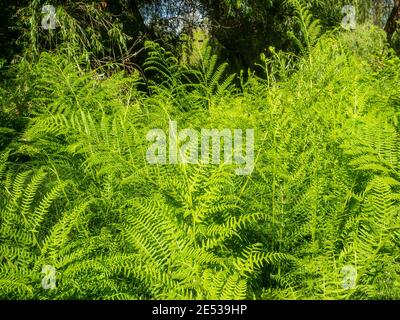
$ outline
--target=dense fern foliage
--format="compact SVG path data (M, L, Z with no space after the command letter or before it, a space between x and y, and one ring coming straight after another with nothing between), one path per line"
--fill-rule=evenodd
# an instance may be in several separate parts
M71 49L41 53L36 62L23 59L9 71L14 80L0 88L0 260L0 299L400 299L400 139L399 109L400 59L387 47L384 33L368 24L352 32L333 31L321 35L321 28L304 7L298 5L298 22L303 39L296 37L302 56L271 50L270 59L264 56L256 71L231 75L206 43L194 47L191 58L183 61L154 42L146 43L147 58L143 72L108 72L116 66L106 65L96 70L88 66L80 49L71 55ZM255 166L251 175L237 176L232 165L191 164L151 165L146 161L147 133L154 128L167 129L173 119L182 128L255 129ZM43 285L43 266L53 266L56 271L56 287L49 290ZM347 268L357 270L352 288L342 285ZM11 121L18 114L20 122Z

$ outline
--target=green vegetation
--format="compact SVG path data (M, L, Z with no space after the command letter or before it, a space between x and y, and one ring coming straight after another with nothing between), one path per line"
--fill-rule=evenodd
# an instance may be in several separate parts
M181 55L156 41L147 40L143 45L144 63L140 66L119 60L128 54L129 40L121 25L115 27L107 42L86 41L72 23L62 25L58 40L27 40L22 55L12 63L0 64L1 85L0 90L0 299L400 299L400 60L381 28L368 23L360 24L354 31L332 28L315 19L306 6L297 1L290 1L294 27L285 40L291 42L286 51L271 47L255 60L252 68L233 73L213 37L198 31L179 47ZM169 120L178 121L180 128L235 128L255 130L255 168L250 176L236 176L233 165L151 165L146 162L147 134L153 128L168 130ZM55 290L42 288L42 267L52 265L57 270ZM354 286L348 288L343 283L349 266L357 271ZM92 35L101 34L99 30L91 29ZM100 59L103 54L111 58L105 61ZM318 17L329 15L321 10Z

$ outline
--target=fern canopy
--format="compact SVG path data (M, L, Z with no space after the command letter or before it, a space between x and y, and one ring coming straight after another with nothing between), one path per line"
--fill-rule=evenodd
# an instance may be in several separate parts
M190 59L184 61L155 42L147 42L145 69L127 74L110 65L96 69L87 65L84 54L61 50L41 53L35 62L23 60L14 66L15 86L1 88L0 112L9 112L4 106L17 110L16 103L24 103L28 110L20 134L0 125L0 287L0 299L398 299L400 295L400 191L399 60L387 46L383 32L370 26L362 26L353 32L322 32L320 25L300 1L287 1L294 7L302 37L293 34L302 55L289 54L270 48L271 55L262 57L257 71L230 75L228 66L204 41ZM171 120L176 120L181 128L255 129L255 166L251 176L236 176L233 166L204 164L151 165L146 161L147 133L156 127L167 131ZM48 277L46 265L55 267L55 288L47 289L42 280ZM355 269L351 287L344 285L344 274Z

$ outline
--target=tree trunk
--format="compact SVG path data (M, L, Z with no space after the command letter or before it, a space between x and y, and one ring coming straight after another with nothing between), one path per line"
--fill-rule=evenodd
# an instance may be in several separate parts
M395 0L394 2L394 6L387 22L385 28L385 30L387 34L388 40L390 40L395 32L397 28L397 21L400 20L400 0Z

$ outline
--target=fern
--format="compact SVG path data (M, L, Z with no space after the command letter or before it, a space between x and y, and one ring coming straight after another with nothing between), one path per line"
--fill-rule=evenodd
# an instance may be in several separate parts
M101 80L96 75L108 68L88 68L84 55L71 57L68 52L43 53L35 63L21 62L15 67L18 101L27 104L27 122L0 156L0 297L6 299L396 299L399 295L399 145L397 91L399 61L389 57L383 42L379 48L364 50L355 37L361 35L367 44L380 36L376 30L370 33L361 28L353 33L329 33L319 36L319 26L303 3L292 1L300 31L295 35L303 54L299 56L270 49L271 55L263 59L266 79L252 71L236 79L208 44L193 49L196 58L185 62L154 42L147 42L146 76L113 72ZM233 164L212 165L181 163L174 165L151 165L146 162L147 134L153 128L167 129L171 120L177 121L180 128L253 128L255 132L255 167L250 176L236 176ZM46 291L42 286L42 267L47 265L56 268L56 289ZM358 272L351 289L343 285L343 271L353 268Z
M289 32L289 35L297 46L302 54L307 54L316 43L321 33L321 26L319 20L315 19L307 8L305 4L303 4L298 0L288 0L287 3L295 8L296 13L295 20L299 26L300 32L300 37L296 36L293 32Z

